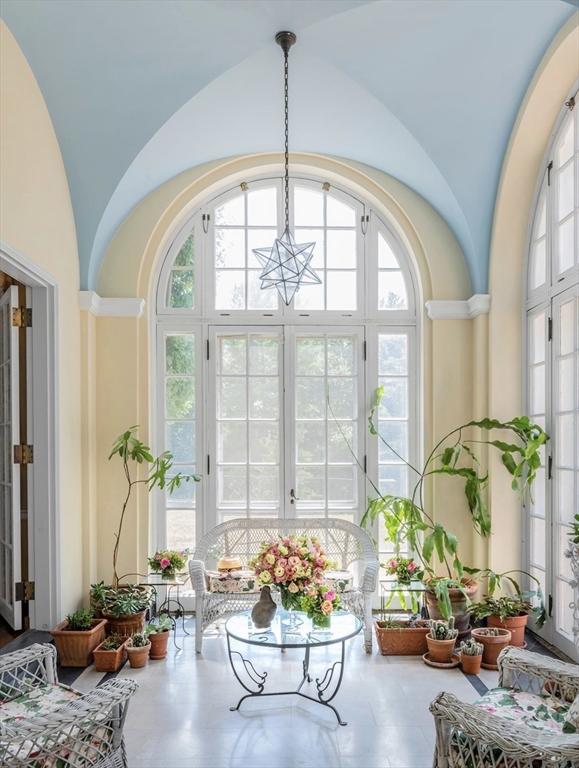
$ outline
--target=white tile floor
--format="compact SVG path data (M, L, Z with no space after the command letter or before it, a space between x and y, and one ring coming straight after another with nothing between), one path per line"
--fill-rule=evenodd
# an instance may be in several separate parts
M334 702L349 725L340 727L331 711L297 697L253 699L244 703L240 712L228 711L243 693L229 667L224 636L206 636L202 657L195 654L193 637L179 638L184 650L177 652L171 644L168 659L150 663L143 670L132 670L126 665L119 675L135 679L140 686L130 706L125 729L129 768L432 768L434 730L428 704L440 690L450 691L466 701L474 701L479 694L459 670L442 671L428 668L419 657L385 657L365 654L359 637L349 642L343 685ZM281 652L260 648L251 655L258 669L268 670L268 689L293 687L301 676L301 651ZM320 648L312 652L311 666L315 677L335 660L335 650ZM87 691L103 677L89 668L75 681L75 687ZM484 672L484 683L489 687L496 685L497 673Z

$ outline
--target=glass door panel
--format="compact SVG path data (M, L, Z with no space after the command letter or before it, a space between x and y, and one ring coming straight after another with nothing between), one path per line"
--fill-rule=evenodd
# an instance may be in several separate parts
M283 453L282 426L283 332L276 328L213 328L210 334L210 350L214 351L210 358L210 407L213 445L209 455L215 457L212 488L217 522L238 517L275 517L281 514L281 500Z
M292 459L288 474L289 515L300 517L339 517L355 522L359 521L360 477L355 457L364 453L364 426L363 329L344 329L337 332L323 329L287 329L290 334L287 391L293 393L287 402L288 434L288 453Z

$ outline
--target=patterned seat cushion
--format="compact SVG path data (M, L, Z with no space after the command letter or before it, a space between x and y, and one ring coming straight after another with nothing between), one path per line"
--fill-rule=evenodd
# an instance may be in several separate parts
M559 733L563 733L563 725L570 706L549 695L538 695L505 688L497 688L489 690L474 704L489 713L524 725L537 730Z
M14 725L14 721L31 718L38 714L45 714L66 705L80 697L79 693L65 686L44 684L34 688L30 692L9 701L0 704L0 721L7 725Z

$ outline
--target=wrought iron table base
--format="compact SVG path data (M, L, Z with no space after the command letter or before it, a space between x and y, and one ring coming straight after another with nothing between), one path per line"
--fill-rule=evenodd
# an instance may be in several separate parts
M303 674L301 682L295 690L268 692L264 691L267 676L267 672L260 673L255 668L251 660L247 659L238 651L232 649L229 635L227 635L227 643L229 660L235 676L240 684L248 693L240 698L236 706L230 707L230 711L238 711L245 699L267 696L275 696L296 695L322 705L332 710L341 726L346 726L347 722L343 721L338 710L330 702L334 699L340 688L343 677L345 653L345 640L341 640L341 658L327 669L322 678L316 678L315 683L317 691L317 698L302 692L303 685L314 682L309 672L310 652L310 646L305 648L305 654L302 664ZM241 665L249 682L244 681L235 665L234 658L238 657L241 662ZM333 681L337 669L339 669L337 680ZM328 691L332 685L334 681L333 691L327 695Z

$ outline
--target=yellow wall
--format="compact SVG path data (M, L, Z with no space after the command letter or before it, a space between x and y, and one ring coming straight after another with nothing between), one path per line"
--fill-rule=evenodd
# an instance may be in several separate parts
M48 111L37 83L27 62L7 27L0 20L0 240L53 277L58 284L58 377L59 381L58 410L60 441L60 462L61 568L61 606L63 613L76 608L85 591L87 574L83 567L81 431L80 337L78 297L79 274L75 227L67 180L62 158Z

